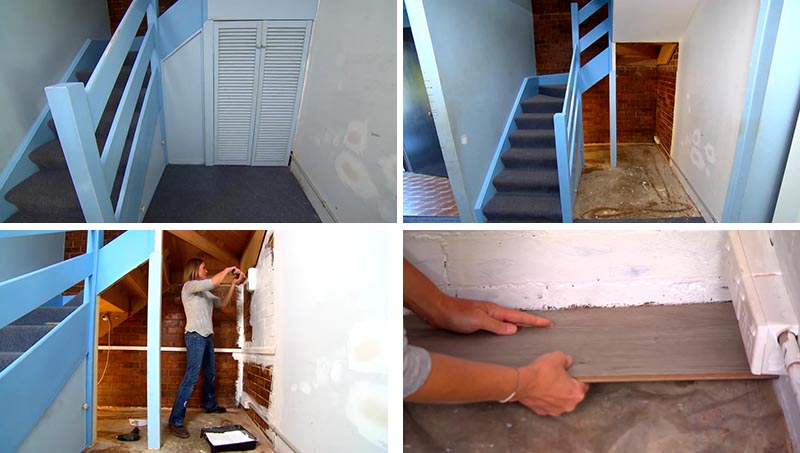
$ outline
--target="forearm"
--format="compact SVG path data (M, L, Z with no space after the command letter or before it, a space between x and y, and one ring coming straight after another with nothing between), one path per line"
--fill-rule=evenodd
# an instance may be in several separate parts
M441 317L448 296L441 292L430 280L408 261L404 259L403 264L403 301L404 307L408 308L431 324L436 325L435 320Z
M227 276L230 271L230 268L226 268L221 271L212 277L211 278L212 283L213 283L215 288L219 287Z
M222 298L221 305L221 309L222 309L226 308L229 304L235 291L236 286L235 284L231 284L229 288L225 293L224 297Z
M430 373L424 384L417 391L405 399L411 402L463 403L486 401L500 401L506 399L517 388L519 376L517 371L513 368L499 365L469 361L449 356L431 352L431 368Z

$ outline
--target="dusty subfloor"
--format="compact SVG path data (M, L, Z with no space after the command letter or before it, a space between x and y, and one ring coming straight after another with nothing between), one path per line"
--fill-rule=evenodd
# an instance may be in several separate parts
M667 160L655 145L618 145L618 164L616 168L610 168L610 157L608 145L586 145L585 150L585 164L579 185L573 213L575 220L635 220L640 221L666 219L673 221L702 221L701 215L673 172Z
M198 409L189 409L185 420L186 426L192 436L184 440L176 437L169 432L166 424L169 417L169 409L161 409L161 451L168 452L190 452L195 453L212 451L206 439L200 437L200 430L205 427L229 425L241 425L257 438L259 443L256 449L251 451L263 453L272 453L271 443L264 433L255 425L241 408L228 408L228 413L222 414L207 414ZM84 452L143 452L150 451L147 447L147 437L148 427L140 428L140 440L127 442L116 440L117 435L128 433L133 429L128 420L132 419L146 419L146 408L102 408L98 410L97 423L97 442Z
M518 404L487 403L464 405L450 405L404 404L403 446L406 452L607 452L615 453L706 452L792 452L791 445L783 416L770 381L691 381L612 384L593 384L583 403L572 413L559 417L540 417Z

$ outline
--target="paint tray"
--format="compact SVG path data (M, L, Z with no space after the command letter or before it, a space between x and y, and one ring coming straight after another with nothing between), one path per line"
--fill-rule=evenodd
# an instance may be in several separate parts
M212 453L232 451L246 451L255 449L257 442L256 438L240 425L228 425L224 426L205 428L201 430L201 436L207 440L211 448Z

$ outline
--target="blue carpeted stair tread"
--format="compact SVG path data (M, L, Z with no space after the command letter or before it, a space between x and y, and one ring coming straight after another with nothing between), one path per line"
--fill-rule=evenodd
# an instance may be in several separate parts
M30 210L36 212L51 212L54 216L54 221L58 218L57 214L64 213L76 209L80 212L80 207L69 171L65 169L39 171L23 181L5 196L8 201L18 206L23 205Z
M501 155L501 161L506 168L548 168L557 170L557 159L555 147L549 148L524 148L512 147Z
M42 170L52 170L63 169L66 165L66 163L62 149L59 141L53 140L31 151L30 155L30 160L38 166Z
M80 207L76 207L73 211L54 214L55 213L44 211L40 212L25 210L17 211L4 222L9 223L87 223Z
M555 147L555 134L553 129L518 129L518 130L511 132L508 137L512 147Z
M557 172L550 169L504 169L492 180L493 184L499 193L520 192L551 192L558 193L558 176Z
M22 352L0 352L0 372L22 355Z
M0 352L23 352L27 350L51 330L55 326L24 326L10 325L0 329Z
M562 222L559 193L548 193L532 195L528 194L522 195L497 193L484 208L484 214L490 222Z
M83 291L80 291L77 295L73 296L68 303L64 304L65 307L75 307L80 306L83 302Z
M565 85L539 85L539 94L544 95L561 98L562 100L566 96L566 92L567 86Z
M557 97L542 95L537 95L521 101L521 106L523 113L554 113L561 112L563 107L563 99Z
M71 313L75 310L75 307L63 307L40 307L23 316L9 325L26 326L44 326L50 323L58 323L62 321Z
M519 130L520 129L553 129L554 126L552 113L523 113L515 116L514 120Z

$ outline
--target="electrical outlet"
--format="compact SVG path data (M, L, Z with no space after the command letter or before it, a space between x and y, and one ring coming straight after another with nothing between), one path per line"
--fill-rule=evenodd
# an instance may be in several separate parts
M788 295L780 268L767 232L763 231L731 231L729 235L729 241L726 245L728 253L728 269L729 285L741 335L752 373L757 375L766 374L786 374L781 350L777 338L782 332L789 331L797 334L799 326Z

